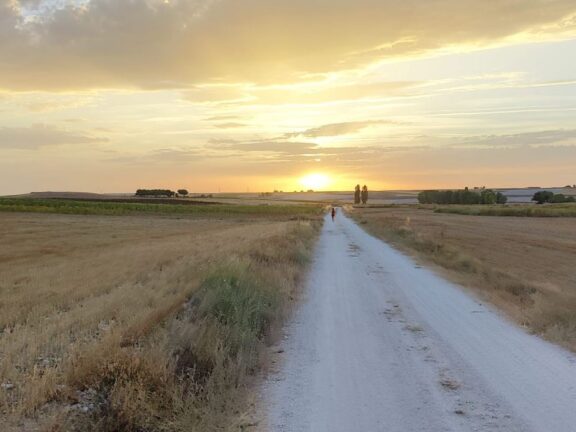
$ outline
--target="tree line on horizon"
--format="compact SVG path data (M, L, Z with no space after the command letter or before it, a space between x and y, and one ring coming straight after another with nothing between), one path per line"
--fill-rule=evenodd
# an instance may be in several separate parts
M180 189L176 192L169 189L138 189L135 194L135 196L140 197L166 197L170 198L171 197L181 196L185 197L189 194L188 190L184 189Z
M535 201L537 204L552 203L572 203L576 202L576 198L573 196L569 196L562 194L556 194L550 191L539 191L534 194L531 201Z
M507 197L500 192L496 192L490 189L472 190L466 187L464 190L427 190L423 191L418 194L418 200L420 204L482 204L486 205L493 204L505 204L507 201Z

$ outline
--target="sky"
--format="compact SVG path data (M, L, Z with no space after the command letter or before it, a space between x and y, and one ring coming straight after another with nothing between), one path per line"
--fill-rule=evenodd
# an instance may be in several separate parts
M297 190L309 187L343 191L365 182L372 189L557 186L576 183L576 1L563 0L289 0L0 0L0 195L45 191L131 192L139 188L186 188L193 192Z

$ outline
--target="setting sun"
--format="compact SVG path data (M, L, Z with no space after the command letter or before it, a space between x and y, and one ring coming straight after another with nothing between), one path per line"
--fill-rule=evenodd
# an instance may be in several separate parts
M320 173L313 173L305 176L300 179L300 184L307 189L321 190L327 187L331 182L330 177L324 174Z

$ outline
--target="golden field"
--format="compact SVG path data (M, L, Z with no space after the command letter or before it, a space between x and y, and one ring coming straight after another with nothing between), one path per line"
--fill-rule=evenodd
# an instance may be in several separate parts
M8 425L8 430L132 430L137 431L221 430L223 424L231 429L246 421L246 389L262 360L262 350L275 333L298 286L316 232L317 221L270 218L180 218L164 216L92 216L25 213L0 213L0 385L0 422Z

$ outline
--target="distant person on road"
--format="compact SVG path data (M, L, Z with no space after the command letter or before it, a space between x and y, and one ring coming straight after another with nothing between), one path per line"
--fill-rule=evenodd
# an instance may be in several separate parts
M332 219L333 222L335 219L336 211L334 207L332 207L331 213Z

